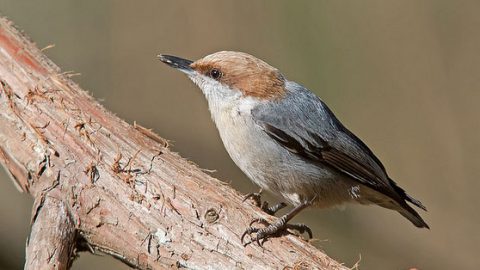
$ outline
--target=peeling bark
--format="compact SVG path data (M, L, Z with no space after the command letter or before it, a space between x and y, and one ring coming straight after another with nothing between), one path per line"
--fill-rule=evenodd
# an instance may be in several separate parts
M347 269L305 241L293 235L279 237L267 241L263 248L253 244L244 247L238 238L253 217L272 218L256 207L242 201L241 196L226 184L209 176L196 166L170 151L165 140L151 131L138 125L131 126L106 110L49 60L6 19L0 17L0 160L20 190L29 193L35 200L32 216L32 230L27 247L26 269L67 269L78 250L100 251L109 254L138 269L192 268L197 269Z

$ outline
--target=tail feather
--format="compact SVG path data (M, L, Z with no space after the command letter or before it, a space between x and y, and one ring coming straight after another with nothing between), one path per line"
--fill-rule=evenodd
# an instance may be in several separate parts
M406 218L416 226L416 227L420 228L424 228L431 229L428 225L416 211L411 207L407 204L405 202L403 206L402 204L399 208L396 209L400 214Z
M393 208L397 211L403 216L413 223L417 227L422 228L426 228L431 229L428 225L422 218L412 207L408 205L405 201L409 202L423 210L427 211L426 207L419 201L407 194L405 190L398 186L393 180L389 178L389 181L391 185L397 193L400 196L401 200L397 200L397 207Z
M425 211L427 211L427 208L418 200L414 198L407 194L405 190L400 187L390 178L389 177L389 181L391 185L400 196L405 200L411 203Z

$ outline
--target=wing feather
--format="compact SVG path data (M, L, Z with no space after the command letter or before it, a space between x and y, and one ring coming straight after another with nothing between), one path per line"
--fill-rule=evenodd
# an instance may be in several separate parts
M366 185L375 189L380 189L382 182L372 169L365 165L359 162L354 158L331 146L319 137L317 137L315 141L308 141L303 138L299 138L303 141L299 141L294 138L295 136L291 135L272 125L263 121L256 121L266 133L284 147L290 151L301 156L306 159L312 162L321 163L329 166L353 178Z
M379 160L365 144L341 124L327 106L311 92L303 88L298 88L296 93L288 96L283 100L273 104L266 104L252 110L252 115L257 124L272 138L291 152L311 162L327 166L399 202L403 202L404 198L396 191L383 166ZM293 115L297 117L288 117Z

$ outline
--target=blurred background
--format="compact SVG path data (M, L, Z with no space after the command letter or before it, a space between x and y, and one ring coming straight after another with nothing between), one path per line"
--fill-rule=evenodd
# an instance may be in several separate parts
M417 229L395 212L375 207L348 206L346 210L309 210L296 217L295 222L303 222L312 227L318 240L315 244L337 260L351 266L361 258L360 269L480 269L479 249L480 161L480 1L417 0L401 1L150 1L85 1L46 0L42 1L0 0L0 12L11 19L33 39L40 48L55 44L46 54L65 71L74 71L83 74L74 78L83 88L88 90L109 109L130 123L136 121L173 141L173 149L204 168L217 170L213 175L227 182L245 194L257 190L232 162L225 151L210 117L205 100L198 89L186 77L162 64L154 57L159 53L173 54L194 60L219 50L236 50L251 53L278 68L290 79L301 83L320 96L346 125L368 144L383 162L392 178L427 206L430 212L422 214L431 227L431 231ZM27 195L18 193L4 172L0 170L0 269L22 269L24 260L24 245L28 234L32 200ZM72 269L129 269L110 257L82 254Z

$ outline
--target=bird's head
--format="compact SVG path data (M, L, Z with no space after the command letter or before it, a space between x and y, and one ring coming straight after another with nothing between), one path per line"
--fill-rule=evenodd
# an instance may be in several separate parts
M166 55L158 55L159 59L166 64L187 74L190 79L201 88L202 91L208 99L227 101L233 98L235 99L249 97L262 100L270 100L282 97L285 93L285 80L282 74L275 68L263 61L251 55L242 52L224 51L220 51L209 55L194 62L174 56Z

